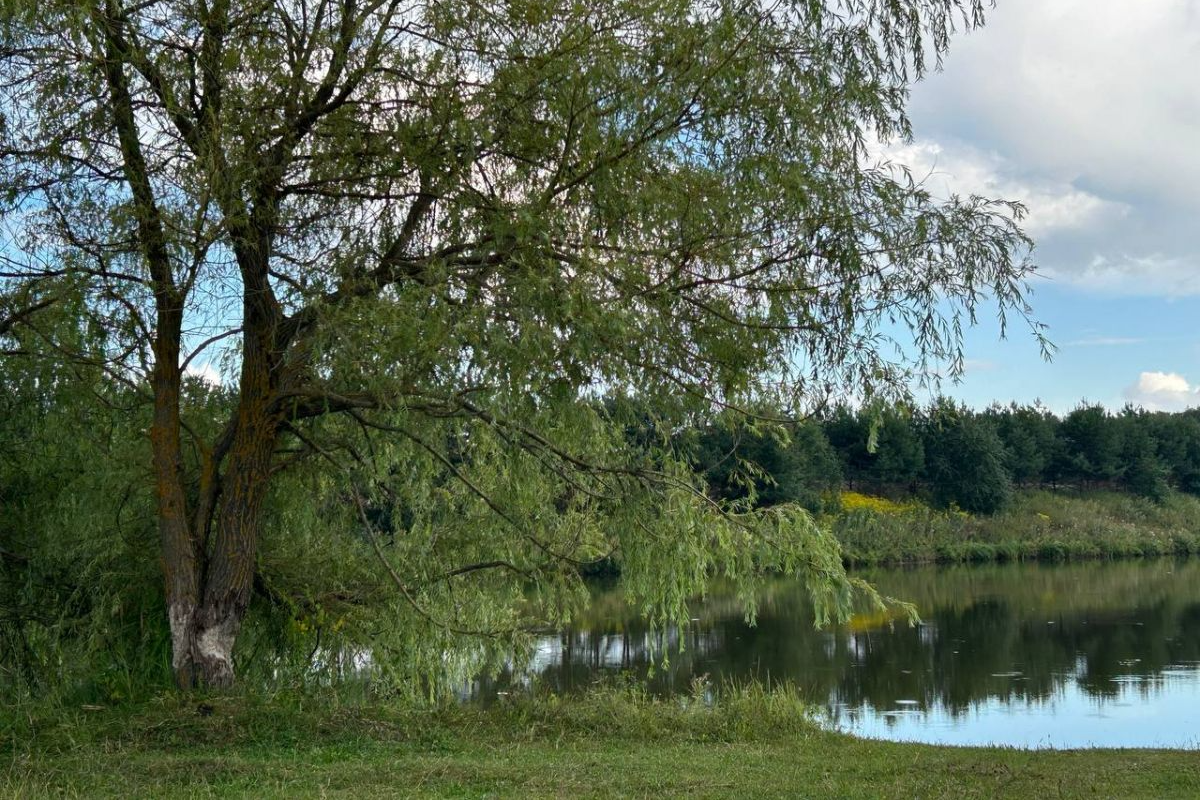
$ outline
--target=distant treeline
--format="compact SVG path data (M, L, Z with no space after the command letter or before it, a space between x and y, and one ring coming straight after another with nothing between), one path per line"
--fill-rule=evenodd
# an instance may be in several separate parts
M1154 413L1129 407L1114 415L1098 405L1083 404L1061 418L1040 406L995 406L979 412L943 399L923 408L900 406L857 410L842 406L791 427L786 437L745 424L713 425L696 432L697 466L705 471L713 494L728 499L747 499L761 506L794 501L816 510L824 507L844 488L892 497L920 497L936 505L989 514L1005 506L1016 487L1110 488L1160 500L1172 489L1200 496L1200 409L1177 413Z

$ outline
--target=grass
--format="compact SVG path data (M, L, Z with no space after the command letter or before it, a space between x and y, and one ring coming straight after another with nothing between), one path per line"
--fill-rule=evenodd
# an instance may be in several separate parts
M865 741L818 729L795 694L750 689L726 693L714 707L697 701L658 701L627 690L605 690L577 699L525 698L487 709L448 706L426 709L390 703L340 704L335 695L297 699L229 697L200 701L171 697L144 704L106 709L9 713L1 728L0 795L9 796L299 797L324 796L564 797L693 795L703 797L1125 797L1194 797L1200 794L1200 761L1192 751L1029 751L1010 749L964 749Z
M940 511L915 502L899 504L849 492L843 499L843 511L825 518L842 545L847 563L853 565L935 562L952 563L1027 560L1068 560L1092 558L1122 558L1174 554L1200 554L1200 498L1174 493L1161 503L1122 493L1102 491L1082 493L1039 490L1019 492L1013 504L994 516L976 516L957 511Z

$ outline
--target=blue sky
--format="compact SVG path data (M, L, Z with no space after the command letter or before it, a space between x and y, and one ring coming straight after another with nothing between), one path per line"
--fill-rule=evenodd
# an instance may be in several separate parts
M1027 230L1039 244L1035 256L1044 277L1037 281L1032 305L1058 348L1052 363L1043 363L1034 340L1023 330L1014 328L1005 342L989 318L967 336L968 370L962 384L943 388L973 405L1038 399L1060 412L1085 399L1117 408L1129 401L1153 409L1174 410L1200 404L1200 104L1200 0L999 0L983 29L955 38L943 70L915 87L910 102L915 140L888 148L887 157L909 166L936 193L975 194L1022 201L1028 206Z

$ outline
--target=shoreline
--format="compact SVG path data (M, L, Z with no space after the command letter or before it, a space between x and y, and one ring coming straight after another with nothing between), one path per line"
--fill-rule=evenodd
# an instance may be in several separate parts
M1174 492L1161 503L1113 491L1068 492L1043 490L1020 491L1010 507L992 516L977 516L954 510L938 510L917 501L899 503L847 492L849 508L819 517L843 546L843 562L850 568L936 564L1088 561L1200 554L1200 499Z

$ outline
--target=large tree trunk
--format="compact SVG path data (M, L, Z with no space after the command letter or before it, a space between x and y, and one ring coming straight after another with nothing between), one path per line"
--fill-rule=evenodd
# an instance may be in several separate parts
M176 684L182 688L192 686L194 679L193 666L188 654L194 616L199 599L199 569L197 549L189 527L181 475L178 411L178 391L157 394L151 436L156 485L157 505L166 603L172 640L172 667Z
M232 650L250 597L261 515L280 418L271 408L282 372L276 333L283 315L268 278L272 244L278 220L279 188L291 150L316 121L288 126L290 144L275 143L252 184L250 198L242 198L240 179L224 173L219 127L223 73L222 49L229 16L228 3L217 3L196 19L204 29L202 49L203 103L195 120L169 107L168 112L195 157L213 169L211 186L228 228L243 281L243 354L238 406L227 451L204 454L200 479L200 498L190 517L184 478L180 412L181 352L184 312L195 275L179 279L171 231L156 199L155 171L146 159L131 74L141 74L157 93L165 86L146 74L147 64L134 58L135 43L128 30L129 14L111 1L88 4L87 12L103 45L100 64L109 91L113 123L122 155L122 166L132 197L140 250L145 259L155 302L152 447L166 604L172 640L172 666L176 682L183 690L198 684L220 688L233 682ZM203 261L207 245L194 252Z
M199 600L200 552L189 523L183 480L180 415L179 327L182 319L182 309L174 301L160 304L158 318L159 334L155 342L155 363L152 375L154 409L150 432L165 595L172 640L172 667L176 684L182 688L191 687L195 677L189 652L195 612Z
M253 422L242 416L242 421L251 423L240 425L223 482L223 492L214 528L214 542L205 575L202 602L196 616L191 648L198 684L219 688L231 685L234 678L232 651L249 602L256 565L256 553L264 499L267 491L271 456L275 440L275 429L268 415L257 410Z
M235 430L226 458L226 467L221 478L221 493L213 526L213 540L203 577L202 594L190 633L188 656L195 671L195 682L207 688L229 687L234 681L233 648L249 602L255 573L257 548L264 501L269 485L271 462L280 424L280 415L272 406L281 366L273 345L273 331L269 325L247 326Z

